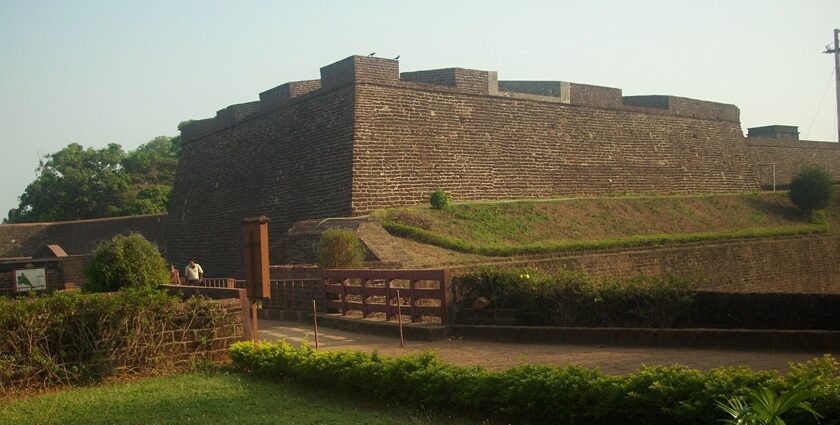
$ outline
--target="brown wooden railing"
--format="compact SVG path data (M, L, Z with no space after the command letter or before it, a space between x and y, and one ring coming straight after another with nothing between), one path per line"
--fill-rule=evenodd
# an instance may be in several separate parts
M238 280L231 278L204 278L199 281L197 285L192 286L198 286L220 288L234 288L245 289L245 280Z
M312 306L312 299L316 300L318 305L323 305L324 293L323 287L324 283L322 279L274 279L270 281L271 298L263 301L263 308L289 309L296 310L310 310ZM204 278L192 286L216 288L229 288L246 289L245 281L231 278Z
M271 298L263 301L263 308L274 308L286 310L304 310L311 311L312 307L312 300L316 300L317 305L322 305L324 297L323 279L271 279L270 284Z
M339 270L324 270L322 274L324 279L324 289L327 298L325 303L328 309L340 312L345 315L350 311L356 310L361 312L364 318L374 313L384 314L386 320L390 320L398 315L397 300L397 293L399 289L400 305L403 315L410 315L412 322L421 322L425 316L439 316L441 324L448 324L453 320L452 307L452 296L449 272L445 270L356 270L343 269Z

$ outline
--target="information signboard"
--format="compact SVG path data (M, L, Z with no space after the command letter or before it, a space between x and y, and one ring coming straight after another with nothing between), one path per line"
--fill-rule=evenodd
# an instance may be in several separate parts
M16 292L25 292L42 290L46 290L46 269L42 268L34 268L32 269L18 269L14 270Z

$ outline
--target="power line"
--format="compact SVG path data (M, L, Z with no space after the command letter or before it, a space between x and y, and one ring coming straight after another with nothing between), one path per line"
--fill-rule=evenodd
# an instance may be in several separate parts
M825 99L828 90L835 73L835 69L833 67L823 93L821 100L818 105L818 107L810 124L806 133L805 138L806 140L810 140L809 138L810 132L818 116Z

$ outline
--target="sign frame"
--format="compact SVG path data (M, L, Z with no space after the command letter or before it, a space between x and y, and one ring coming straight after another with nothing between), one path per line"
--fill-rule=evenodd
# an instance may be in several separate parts
M15 292L19 293L41 291L47 291L47 269L43 267L39 268L18 268L12 270L12 275L15 291ZM31 284L24 286L19 285L19 281L22 277Z

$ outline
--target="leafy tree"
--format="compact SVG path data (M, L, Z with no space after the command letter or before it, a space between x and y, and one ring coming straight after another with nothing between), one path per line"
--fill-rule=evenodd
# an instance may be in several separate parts
M124 158L124 153L120 145L113 143L102 149L85 149L77 143L72 143L58 152L46 155L40 163L38 169L39 176L25 190L21 196L17 216L18 221L55 221L103 217L112 215L120 210L122 197L129 184L128 178L122 170L121 163Z
M160 184L142 187L136 193L131 200L127 201L121 212L125 215L156 214L166 212L170 194L172 189L172 186Z
M19 215L19 211L17 208L13 208L11 209L10 209L6 218L4 218L2 224L6 224L13 223L20 221L19 219L20 213Z
M110 144L103 149L84 148L76 143L72 143L58 152L44 156L38 167L38 177L28 186L20 197L19 207L9 212L3 223L43 221L58 221L165 212L175 176L180 148L180 137L159 136L126 154L118 144Z
M91 292L106 292L115 291L125 287L155 287L168 281L168 276L165 262L156 246L136 232L126 236L118 235L111 240L101 243L95 250L91 261L85 270L88 281L84 289Z
M172 138L164 136L159 136L140 146L126 156L122 163L131 180L133 185L150 185L173 184L178 161L177 154L179 150L174 142L179 143L180 138Z
M159 136L144 144L128 154L123 162L123 165L131 184L124 196L122 215L129 215L159 213L166 212L171 188L174 183L180 148L180 136L172 138L164 136Z
M815 210L823 209L829 205L833 189L831 176L821 169L816 167L810 167L804 169L792 180L789 195L791 201L804 211L809 213Z

